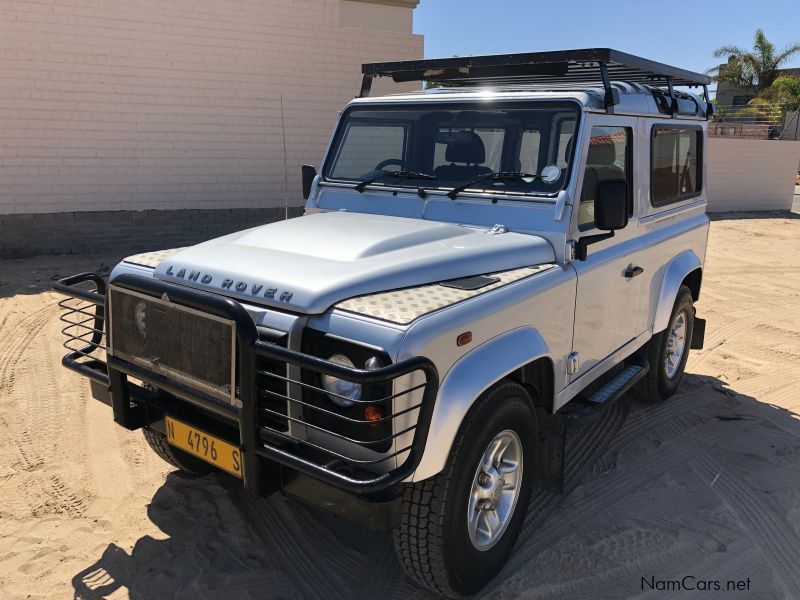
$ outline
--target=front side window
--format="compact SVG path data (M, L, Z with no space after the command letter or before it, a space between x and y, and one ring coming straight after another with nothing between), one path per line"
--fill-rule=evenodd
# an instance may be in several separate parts
M631 190L631 129L626 127L606 126L596 126L592 128L578 212L578 224L580 229L584 230L593 227L595 222L594 212L596 195L598 185L605 181L624 179Z
M702 131L698 128L681 128L669 126L655 126L652 132L651 155L651 202L654 207L662 206L690 198L699 194L701 190L700 154L702 149Z
M356 183L370 181L371 185L449 190L467 185L465 191L504 193L512 195L554 195L564 188L569 179L579 112L571 103L506 103L490 104L471 102L467 103L376 106L354 106L344 114L323 170L324 181Z

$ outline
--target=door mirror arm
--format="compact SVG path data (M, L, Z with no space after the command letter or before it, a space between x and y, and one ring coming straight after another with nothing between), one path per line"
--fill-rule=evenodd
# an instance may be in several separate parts
M614 237L615 233L613 230L605 233L583 236L577 239L575 247L575 260L585 261L587 258L587 254L588 246L595 243Z

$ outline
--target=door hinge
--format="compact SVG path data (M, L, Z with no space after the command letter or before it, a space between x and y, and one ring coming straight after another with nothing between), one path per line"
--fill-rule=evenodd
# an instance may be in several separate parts
M568 264L575 261L576 257L576 240L569 240L566 242L565 263Z
M573 375L577 373L579 369L579 352L572 352L568 357L567 361L568 363L568 374Z

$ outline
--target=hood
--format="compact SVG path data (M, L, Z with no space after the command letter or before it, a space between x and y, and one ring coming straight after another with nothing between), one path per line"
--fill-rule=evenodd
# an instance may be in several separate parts
M515 233L490 233L484 228L398 217L344 212L326 212L269 224L219 238L179 251L163 260L156 268L156 278L226 295L252 303L263 304L309 314L322 313L338 301L361 295L555 261L550 243L539 237Z

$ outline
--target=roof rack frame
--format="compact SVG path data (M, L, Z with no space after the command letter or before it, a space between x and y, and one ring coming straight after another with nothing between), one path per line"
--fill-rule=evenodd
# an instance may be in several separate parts
M451 86L498 84L575 83L590 83L599 79L605 89L604 102L607 110L616 104L611 79L650 85L667 85L674 113L677 103L672 86L703 87L708 105L707 87L712 80L707 76L608 48L588 48L547 52L480 56L364 64L362 68L363 79L359 97L369 97L373 78L390 77L396 82L424 81L445 83Z

